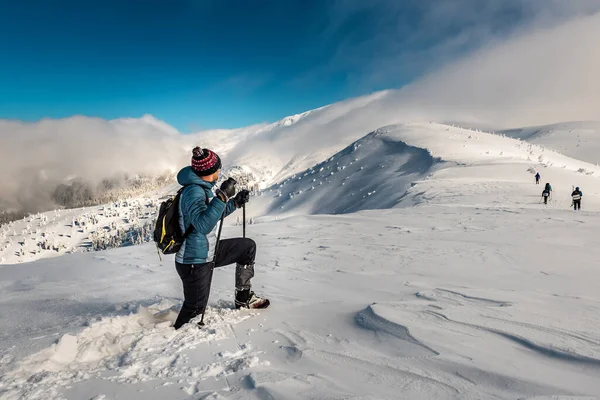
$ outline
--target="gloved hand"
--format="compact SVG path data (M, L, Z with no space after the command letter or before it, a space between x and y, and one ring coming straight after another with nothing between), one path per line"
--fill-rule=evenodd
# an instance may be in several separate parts
M234 186L238 183L233 178L229 178L221 184L220 188L216 190L216 194L220 197L222 201L226 202L228 201L230 197L234 196L236 190Z
M241 208L244 204L248 202L250 197L250 193L248 190L244 189L237 193L233 200L237 208Z

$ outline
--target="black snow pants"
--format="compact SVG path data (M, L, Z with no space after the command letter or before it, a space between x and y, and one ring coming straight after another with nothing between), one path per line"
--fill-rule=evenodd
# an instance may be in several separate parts
M580 210L581 206L581 199L577 200L573 200L574 210Z
M173 328L178 329L193 318L202 313L208 301L212 273L211 262L200 264L181 264L176 261L176 269L183 282L184 302ZM256 243L250 238L233 238L220 241L215 267L220 267L236 263L235 286L237 290L246 290L251 288L251 280L254 275L254 263L256 252Z

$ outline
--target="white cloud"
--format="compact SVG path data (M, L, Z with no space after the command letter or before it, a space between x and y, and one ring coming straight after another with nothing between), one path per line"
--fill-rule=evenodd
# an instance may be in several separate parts
M400 86L405 83L407 77L414 78L426 72L430 72L472 51L484 48L494 43L505 40L509 35L517 35L534 27L554 27L567 21L600 11L600 0L580 0L576 1L554 0L437 0L427 1L417 0L397 1L375 0L370 2L348 1L333 3L329 10L332 22L324 33L329 38L334 38L339 42L329 64L318 68L315 76L333 71L349 71L349 82L367 88L383 84ZM361 36L347 34L348 25L357 24L361 27Z
M46 119L33 123L27 123L15 121L0 121L0 135L2 142L0 149L0 204L7 208L23 206L31 210L49 205L49 191L58 183L69 177L77 176L93 183L99 182L103 179L125 172L131 175L146 173L162 173L167 169L176 167L178 158L182 155L182 145L179 133L168 125L149 116L138 119L123 119L108 121L100 119L77 116L69 118L56 120Z
M597 74L600 69L600 52L597 47L600 42L600 13L589 16L580 16L556 27L535 29L478 51L428 76L401 90L395 95L398 106L410 110L427 118L480 121L500 126L517 126L535 124L544 124L569 120L600 120L600 81Z

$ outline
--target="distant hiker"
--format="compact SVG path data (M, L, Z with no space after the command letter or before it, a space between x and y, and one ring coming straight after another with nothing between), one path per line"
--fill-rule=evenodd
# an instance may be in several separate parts
M550 192L548 190L544 189L543 193L542 191L542 197L545 205L546 204L547 204L548 199L550 195Z
M541 176L540 175L538 171L535 176L536 184L539 184Z
M544 199L544 204L547 204L547 202L551 195L552 191L551 185L548 183L546 183L545 187L542 193L543 201Z
M580 210L581 206L582 192L579 187L576 187L571 196L573 201L574 210Z
M177 176L178 183L184 187L181 195L179 207L179 221L182 232L193 226L193 230L185 239L175 258L176 269L183 282L184 302L174 326L177 329L205 311L210 290L217 226L223 214L227 216L249 201L249 191L242 190L235 194L235 185L228 181L224 182L214 195L212 190L218 180L221 167L221 161L218 155L210 150L197 147L193 149L192 165L182 169ZM236 263L235 284L235 308L263 308L269 305L268 300L257 296L251 290L251 280L254 275L254 265L256 250L256 243L250 238L233 238L220 241L218 248L214 268Z

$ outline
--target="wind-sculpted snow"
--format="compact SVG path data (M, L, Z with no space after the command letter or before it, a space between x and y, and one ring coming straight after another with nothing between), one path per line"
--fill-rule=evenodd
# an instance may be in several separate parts
M440 354L415 338L411 335L408 328L402 325L393 322L380 315L378 312L379 307L376 305L370 305L370 306L356 314L356 320L357 324L366 329L368 329L381 334L387 334L396 337L409 343L420 347L426 351L421 353L427 356L436 355L436 356ZM414 352L418 355L420 352Z

